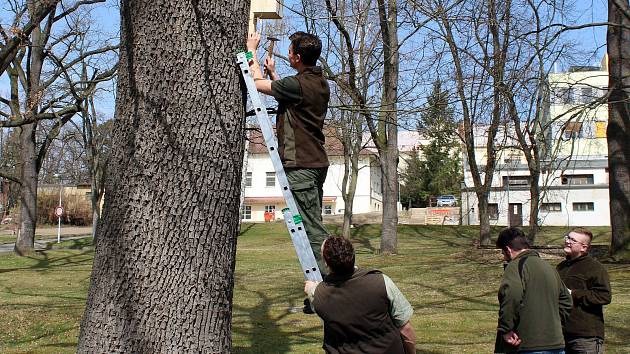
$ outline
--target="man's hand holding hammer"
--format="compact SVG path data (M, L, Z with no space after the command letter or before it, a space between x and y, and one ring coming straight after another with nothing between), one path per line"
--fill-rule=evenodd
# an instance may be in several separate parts
M261 37L258 32L252 32L247 39L247 50L251 52L253 56L252 60L250 63L250 68L258 91L268 95L271 95L271 80L265 79L261 71L256 52L258 46L260 42ZM279 77L275 69L275 62L272 56L273 44L265 60L265 69L269 76L273 80L277 80ZM271 43L274 43L273 39Z

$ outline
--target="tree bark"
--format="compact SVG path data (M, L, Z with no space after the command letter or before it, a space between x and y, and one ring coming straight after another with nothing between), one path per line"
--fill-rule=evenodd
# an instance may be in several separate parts
M621 259L630 259L630 138L630 97L629 93L630 81L630 30L626 27L630 26L630 8L628 0L608 0L608 14L609 22L616 25L608 25L607 40L607 45L609 57L609 88L608 111L609 111L607 133L609 169L609 188L612 235L611 242L611 255Z
M14 251L21 256L27 254L34 249L34 241L37 218L37 197L38 175L36 165L35 140L35 123L20 127L20 161L19 166L21 174L20 197L20 230L17 236Z
M239 199L243 152L243 96L234 54L243 47L247 28L248 1L171 1L129 0L121 2L121 46L116 117L103 213L97 232L96 252L85 313L81 324L78 352L186 352L231 353L231 312L236 241L239 225Z

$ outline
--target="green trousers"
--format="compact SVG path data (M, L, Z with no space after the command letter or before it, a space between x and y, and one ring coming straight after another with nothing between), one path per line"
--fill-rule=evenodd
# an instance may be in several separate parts
M327 272L321 257L321 246L323 242L330 234L325 227L322 220L323 187L326 177L328 167L323 168L286 168L285 170L289 184L303 222L308 238L322 276L325 276Z

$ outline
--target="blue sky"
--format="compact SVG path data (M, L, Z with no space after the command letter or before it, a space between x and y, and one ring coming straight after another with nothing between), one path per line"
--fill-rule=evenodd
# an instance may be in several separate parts
M598 65L605 51L606 27L593 27L569 32L568 36L578 42L584 52L582 56L584 62L578 63L565 63L565 65ZM567 20L577 23L606 22L607 14L607 0L574 0L576 12ZM94 6L94 16L102 30L113 35L119 32L119 11L116 5L117 0L107 0L106 5ZM114 101L113 96L109 97L103 96L98 105L98 110L108 116L112 116L114 111ZM9 89L6 74L0 76L0 95L7 96ZM0 8L0 20L5 28L9 20L6 16L10 15L5 8ZM294 22L298 16L285 8L284 13L286 21ZM287 39L284 37L277 50L286 54ZM297 0L287 0L286 5L295 8L299 8ZM289 27L300 27L299 23ZM286 31L292 32L292 29ZM282 68L278 68L282 72Z

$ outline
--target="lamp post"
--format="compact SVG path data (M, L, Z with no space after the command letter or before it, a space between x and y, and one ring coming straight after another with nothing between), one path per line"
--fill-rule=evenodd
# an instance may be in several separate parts
M62 198L62 181L60 176L61 175L57 173L53 175L59 180L59 203L57 207L55 209L55 213L58 217L58 226L57 243L60 243L61 225L61 216L63 215Z

